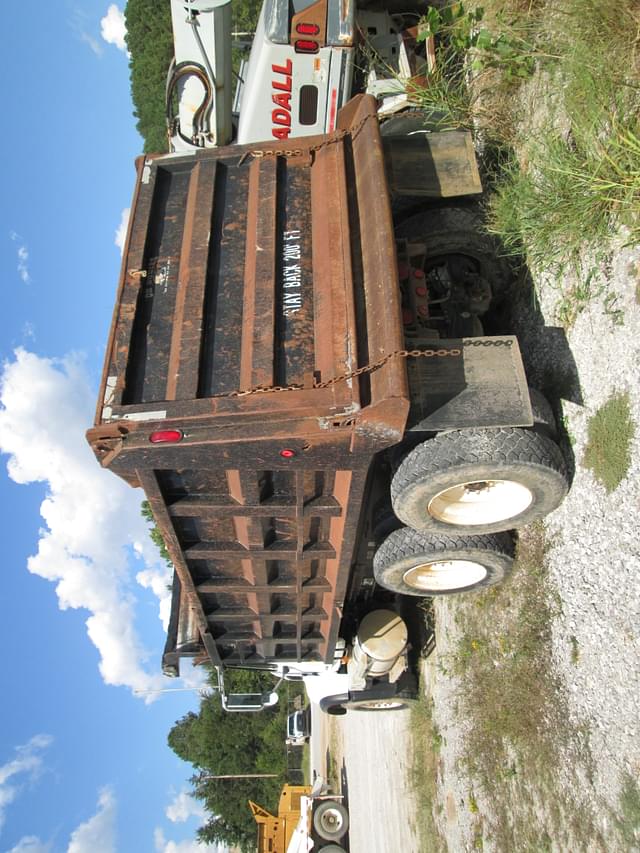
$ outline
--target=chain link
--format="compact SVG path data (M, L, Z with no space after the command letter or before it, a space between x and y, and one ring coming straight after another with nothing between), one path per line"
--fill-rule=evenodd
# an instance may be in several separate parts
M354 128L339 130L332 133L322 142L314 146L308 148L284 149L257 149L244 152L240 158L237 165L240 166L250 157L257 159L263 158L267 156L281 156L289 158L298 156L302 156L306 154L310 155L324 148L337 143L348 137L355 139L359 134L368 121L374 119L378 121L377 115L369 115L364 117Z
M372 363L324 381L313 380L313 390L327 388L373 372L381 368L394 358L406 358L460 357L464 348L473 347L503 346L508 348L513 346L513 340L503 340L499 339L485 340L468 339L462 342L462 347L430 349L408 349L396 350L381 357ZM253 388L241 391L238 390L211 395L215 397L230 398L297 390L311 390L300 383L284 386L254 386Z
M436 350L398 350L384 356L374 362L344 374L322 381L314 380L313 389L323 389L378 370L392 359L398 358L446 356L460 355L463 350L455 348L448 350L444 349ZM305 386L297 383L285 386L258 386L242 391L233 391L220 393L212 396L219 397L238 397L256 394L275 393L284 391L305 390Z

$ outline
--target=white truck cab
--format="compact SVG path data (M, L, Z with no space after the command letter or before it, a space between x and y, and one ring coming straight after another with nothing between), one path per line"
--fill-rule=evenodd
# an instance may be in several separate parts
M358 10L352 0L264 0L249 56L234 79L231 60L233 41L231 0L170 0L176 54L169 71L166 90L168 130L172 151L186 151L201 147L214 147L234 142L242 144L272 139L276 141L331 132L335 129L338 110L354 95L356 65L361 72L366 60L370 68L363 85L380 99L403 100L403 81L425 68L422 59L416 64L411 41L403 32L403 21L384 11Z

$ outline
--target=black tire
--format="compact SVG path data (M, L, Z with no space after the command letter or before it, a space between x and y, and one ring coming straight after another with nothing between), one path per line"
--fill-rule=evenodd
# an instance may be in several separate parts
M338 841L345 835L348 830L349 824L349 818L347 809L340 803L334 800L323 800L316 807L313 814L313 828L320 838L327 841Z
M336 844L330 844L322 847L317 853L346 853L345 849L341 846Z
M490 283L495 298L506 292L513 279L513 271L509 263L504 257L500 257L500 247L496 240L485 231L480 211L475 205L440 208L415 214L400 223L396 228L396 235L401 238L417 240L424 243L428 259L449 255L462 255L471 258L478 274Z
M538 390L533 388L529 388L529 394L533 417L533 429L547 436L552 439L556 439L557 435L557 426L555 416L552 407L544 395Z
M514 552L513 537L507 533L478 536L457 537L427 534L408 528L401 528L390 535L380 547L374 557L374 577L380 586L399 594L424 597L447 595L479 590L498 584L506 578L512 569ZM459 584L461 579L451 586L443 585L444 576L437 582L436 577L426 572L419 572L418 567L433 563L444 563L448 561L467 561L478 568L472 575L465 569L469 583ZM455 574L456 568L453 564L449 573L449 581Z
M559 506L568 489L567 470L563 455L554 440L535 431L519 428L452 430L421 443L406 455L396 470L391 483L391 495L394 512L403 523L417 530L458 535L464 534L477 535L504 531L524 526L542 518Z

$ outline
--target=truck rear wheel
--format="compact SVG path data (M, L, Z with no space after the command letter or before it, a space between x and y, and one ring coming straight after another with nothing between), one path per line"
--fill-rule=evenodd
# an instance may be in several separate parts
M320 802L314 811L313 818L313 825L316 832L323 840L332 841L336 841L343 837L347 831L349 826L349 818L347 810L341 803L331 800L325 800Z
M382 544L374 556L374 578L379 585L396 593L414 596L433 596L460 593L485 588L499 583L510 573L513 563L514 545L512 536L507 533L479 536L450 536L426 534L409 528L402 528L393 532Z
M398 710L403 710L407 708L408 704L411 700L396 698L398 699L388 698L386 699L378 699L362 700L351 702L347 706L349 710L377 712L381 711Z
M534 423L532 428L537 431L553 439L557 438L557 426L555 416L551 405L543 394L539 391L530 387L529 390L530 401Z
M417 240L424 244L426 257L430 262L437 258L449 256L457 256L461 259L466 258L471 269L482 278L490 283L494 296L499 296L507 290L513 278L513 271L508 261L500 255L499 246L484 228L480 211L472 206L441 207L430 211L422 211L401 222L396 228L396 235L401 238Z
M472 429L442 433L420 444L404 457L392 479L391 494L394 513L408 526L421 531L475 535L505 531L526 525L547 515L560 504L568 489L566 466L560 449L552 439L535 431L517 428L497 428L493 429Z

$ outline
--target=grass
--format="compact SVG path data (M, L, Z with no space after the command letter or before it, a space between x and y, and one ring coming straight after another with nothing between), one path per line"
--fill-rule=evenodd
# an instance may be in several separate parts
M304 783L302 784L308 785L312 785L311 776L311 755L310 744L307 740L303 746L302 751L302 767Z
M627 774L624 779L620 799L620 816L615 820L623 840L629 850L637 848L640 841L640 788L637 780Z
M410 711L411 717L411 729L413 742L410 751L412 757L409 775L409 783L416 799L416 809L417 831L421 853L440 853L447 848L439 832L434 815L436 800L438 769L438 757L441 744L441 737L433 722L430 702L421 692L421 698L413 704Z
M543 525L535 525L522 532L514 576L506 583L457 605L456 623L462 627L462 635L450 665L458 680L460 716L466 721L464 764L474 796L475 816L483 827L484 838L491 838L492 849L534 851L550 849L553 838L555 848L605 850L595 817L562 781L558 768L578 760L588 765L591 757L569 721L565 694L554 669L551 650L552 625L561 608L547 577Z
M499 178L497 193L491 205L492 231L503 236L509 252L525 250L528 262L536 269L555 263L568 265L581 273L581 258L590 246L607 244L620 224L629 227L631 242L640 236L640 148L638 40L640 11L634 0L623 0L614 7L594 0L563 0L538 19L540 34L544 33L558 59L535 63L539 71L544 73L545 90L538 92L552 108L534 135L527 126L516 142L517 162Z
M490 185L495 189L489 204L489 229L501 238L508 254L524 256L532 269L570 269L581 279L584 254L595 245L604 251L621 225L627 226L629 243L640 239L640 7L636 0L621 0L613 5L596 0L474 0L466 4L448 4L454 11L426 24L438 37L438 68L429 86L416 92L415 100L444 126L470 127L486 148L500 153L492 160ZM580 296L576 291L566 297L569 303ZM570 318L574 311L568 304L563 311Z
M577 666L580 660L580 651L579 644L577 638L572 634L570 638L571 646L571 660L572 664Z
M589 420L587 444L585 448L583 460L585 467L589 468L609 493L613 492L626 477L631 463L631 443L635 434L635 426L631 416L629 394L614 394Z

